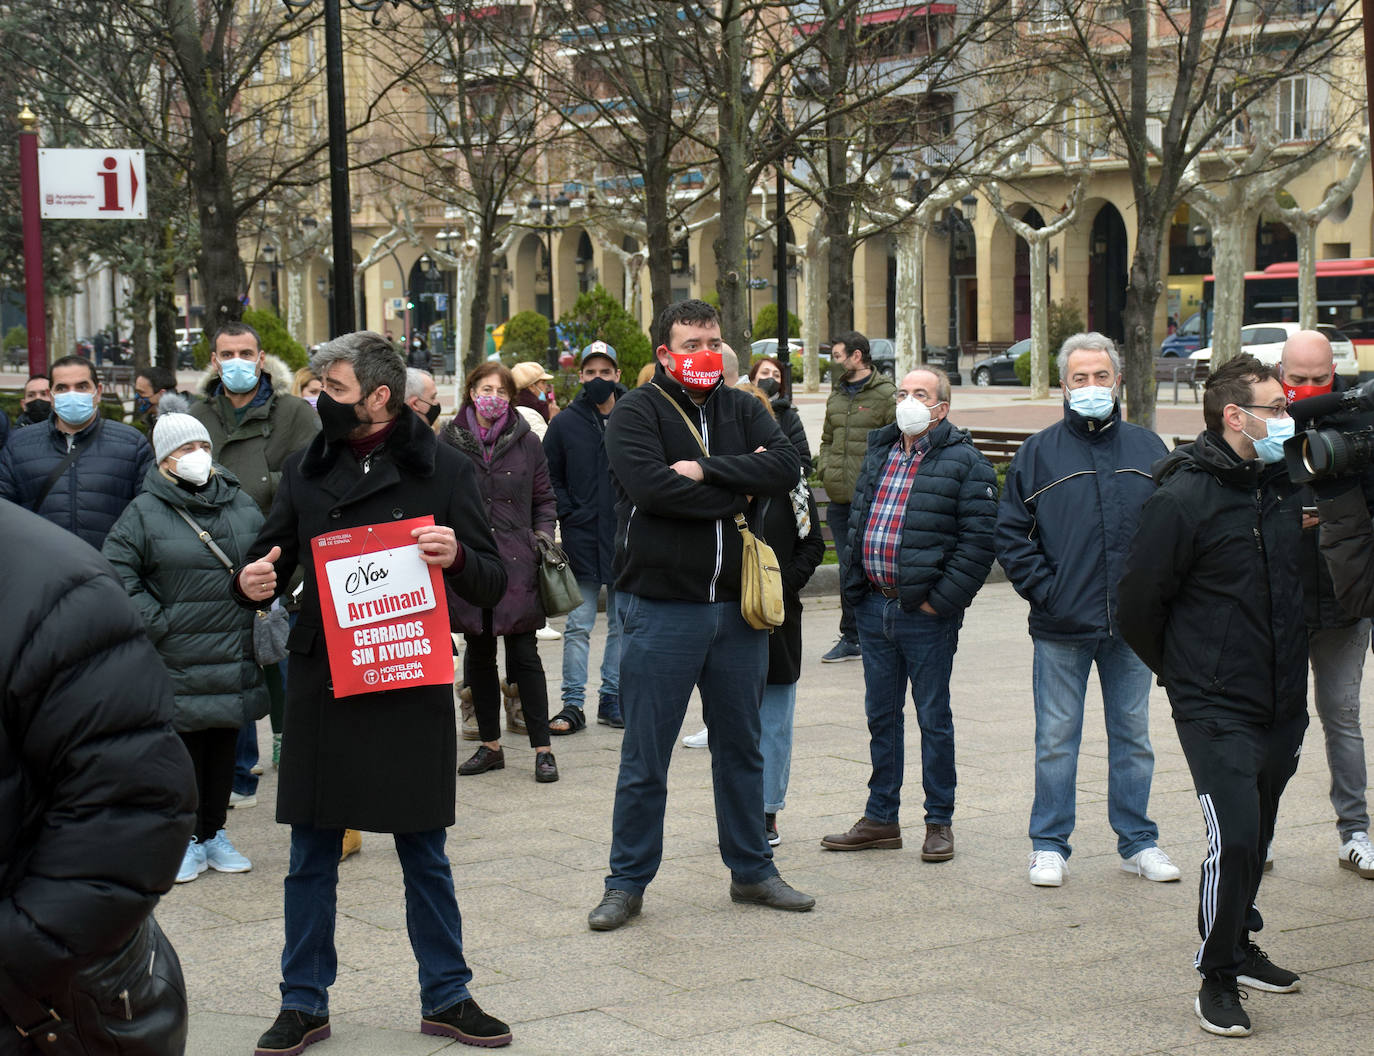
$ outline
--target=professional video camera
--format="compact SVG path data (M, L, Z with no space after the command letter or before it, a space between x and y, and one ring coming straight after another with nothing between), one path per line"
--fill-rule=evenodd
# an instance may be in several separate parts
M1358 472L1374 462L1374 425L1370 424L1369 412L1374 411L1374 381L1346 391L1327 393L1294 402L1288 408L1300 431L1284 443L1284 456L1290 477L1294 482L1301 483Z

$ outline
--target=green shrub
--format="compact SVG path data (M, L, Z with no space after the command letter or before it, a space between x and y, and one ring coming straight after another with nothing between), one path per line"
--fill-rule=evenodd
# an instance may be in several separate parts
M1066 339L1076 333L1083 332L1086 328L1081 309L1076 301L1072 298L1062 302L1054 302L1049 305L1048 317L1049 347L1052 355L1056 356Z
M639 327L635 319L598 283L592 290L580 295L570 310L559 319L576 352L595 340L603 340L615 348L622 375L622 382L631 386L639 370L650 360L652 351L649 338Z
M306 348L293 338L278 315L269 308L244 310L241 320L258 331L263 351L280 358L293 372L307 366L309 357Z
M778 326L777 308L776 304L765 304L759 310L754 321L752 332L753 340L762 340L772 338L776 338ZM801 321L798 316L789 311L789 337L800 338L801 334Z
M1031 353L1029 349L1014 360L1014 368L1020 384L1028 386L1031 382ZM1057 357L1052 350L1048 353L1049 363L1049 387L1056 387L1060 385ZM1059 346L1053 346L1056 350Z
M21 324L11 328L3 337L3 350L7 353L14 349L27 349L28 340L26 327Z
M541 314L533 311L522 311L513 316L505 325L504 338L501 349L501 360L508 366L524 361L534 361L542 364L546 362L550 324L548 319Z

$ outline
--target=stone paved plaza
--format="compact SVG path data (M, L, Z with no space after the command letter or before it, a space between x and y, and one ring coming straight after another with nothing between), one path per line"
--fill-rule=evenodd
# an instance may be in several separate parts
M847 828L862 812L868 768L860 663L819 664L835 633L836 599L807 599L805 673L799 687L792 780L775 859L787 880L818 898L814 912L797 915L731 904L716 844L707 752L678 747L673 763L664 864L639 917L617 932L590 933L585 918L603 890L620 733L600 725L554 742L563 780L537 786L529 745L506 737L507 769L459 781L457 816L448 844L478 1001L513 1025L513 1054L737 1054L741 1056L827 1056L857 1053L995 1054L1186 1053L1223 1049L1320 1056L1364 1050L1374 1023L1374 884L1338 867L1320 731L1315 725L1280 813L1275 865L1259 893L1269 923L1259 940L1277 962L1303 973L1302 993L1250 995L1255 1036L1239 1041L1204 1035L1193 1017L1196 875L1205 847L1201 818L1161 689L1152 696L1156 768L1152 807L1164 847L1184 869L1184 882L1159 886L1122 872L1106 817L1106 746L1094 682L1079 766L1079 820L1067 883L1060 889L1033 889L1026 880L1026 828L1033 781L1030 651L1024 604L1005 582L990 582L967 615L953 681L960 782L954 825L957 854L948 864L921 863L919 737L908 707L906 848L839 855L819 848L820 836ZM230 835L255 864L249 875L208 874L164 898L157 913L184 960L192 1012L191 1055L247 1054L276 1012L288 830L273 823L275 773L268 768L256 808L230 812ZM413 1056L459 1045L419 1035L418 983L405 929L401 875L389 839L368 834L361 854L341 865L338 915L339 979L332 992L333 1039L309 1051L324 1056ZM540 646L555 701L562 643L545 641ZM684 729L700 728L694 703Z

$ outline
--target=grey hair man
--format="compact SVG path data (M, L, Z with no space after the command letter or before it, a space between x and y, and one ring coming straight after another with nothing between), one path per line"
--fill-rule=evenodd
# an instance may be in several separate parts
M1321 723L1331 780L1329 793L1338 829L1340 865L1367 879L1374 879L1374 847L1369 840L1369 818L1366 795L1367 767L1361 726L1360 695L1363 669L1370 639L1370 619L1352 617L1338 602L1328 567L1318 552L1318 516L1305 511L1315 507L1317 499L1310 486L1305 486L1303 500L1301 564L1309 656L1314 681L1316 710ZM1345 388L1335 371L1333 352L1328 338L1316 330L1294 332L1284 344L1280 364L1285 397L1289 402ZM1365 504L1374 513L1374 476L1368 470L1359 477Z
M405 404L432 426L436 424L442 412L441 404L436 384L430 372L414 367L406 367Z
M1119 634L1117 587L1142 506L1154 490L1150 467L1168 451L1156 433L1123 421L1120 408L1121 362L1113 341L1099 333L1078 333L1065 340L1058 357L1064 404L1062 420L1027 439L1012 461L999 504L996 541L998 559L1016 590L1030 602L1029 628L1034 647L1032 686L1036 723L1035 795L1030 814L1030 884L1060 887L1066 873L1076 809L1076 776L1088 679L1095 665L1101 687L1108 744L1108 818L1115 832L1123 869L1157 882L1179 880L1180 871L1157 846L1158 828L1147 814L1154 759L1148 733L1150 672Z

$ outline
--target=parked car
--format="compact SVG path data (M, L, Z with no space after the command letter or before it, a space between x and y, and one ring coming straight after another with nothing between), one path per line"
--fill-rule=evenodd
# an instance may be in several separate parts
M777 358L777 338L752 341L749 362L741 362L741 372L746 373L754 358L763 357ZM791 353L802 354L804 350L804 343L799 339L789 339L788 345Z
M1020 384L1014 365L1017 358L1031 349L1031 340L1027 338L1015 342L1002 352L979 361L972 366L971 375L975 386L984 387L992 385L1013 385Z
M1175 332L1164 339L1158 352L1159 357L1187 357L1201 346L1201 313L1195 312L1184 320L1177 328Z
M1269 322L1244 325L1241 329L1241 350L1253 355L1262 362L1272 365L1280 361L1283 346L1289 336L1301 329L1297 322ZM1327 336L1332 346L1336 373L1349 380L1355 380L1359 373L1358 361L1354 345L1348 336L1333 326L1320 324L1315 328ZM1210 345L1198 349L1190 355L1192 359L1210 364L1212 349Z

